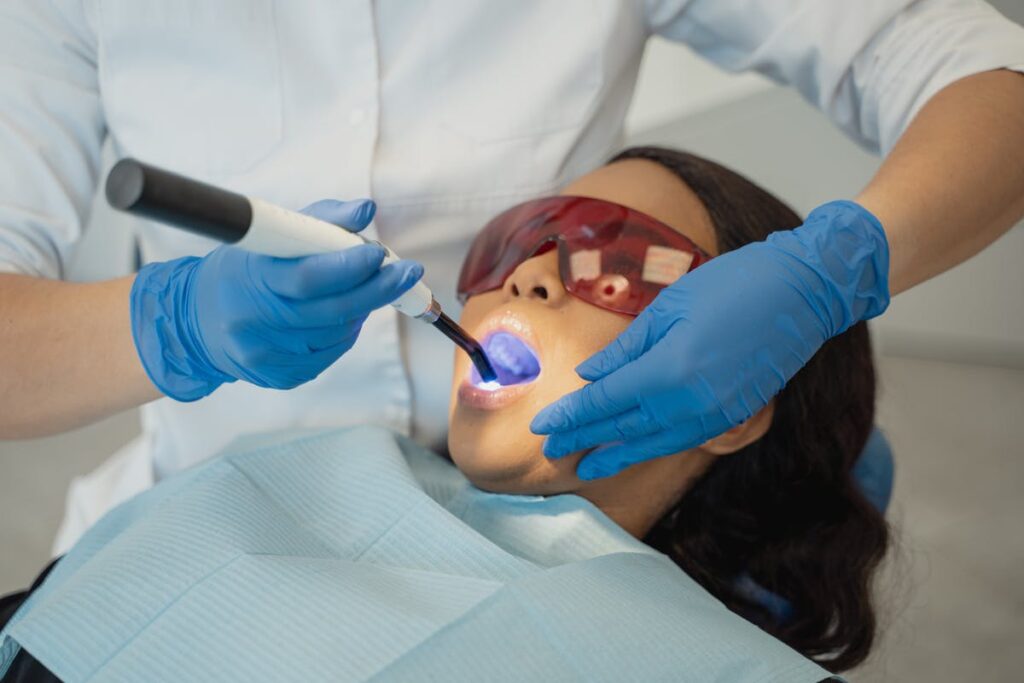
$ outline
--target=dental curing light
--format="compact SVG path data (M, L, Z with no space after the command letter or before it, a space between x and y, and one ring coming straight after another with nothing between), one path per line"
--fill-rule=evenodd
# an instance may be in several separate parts
M386 252L383 264L395 262L399 257L385 245L316 218L288 210L260 199L248 197L151 166L127 157L117 162L108 175L105 191L108 202L114 208L165 223L257 253L279 257L296 257L341 250L366 243L378 243ZM480 343L443 312L431 291L422 280L391 304L402 313L431 324L466 352L483 379L492 381L498 378Z

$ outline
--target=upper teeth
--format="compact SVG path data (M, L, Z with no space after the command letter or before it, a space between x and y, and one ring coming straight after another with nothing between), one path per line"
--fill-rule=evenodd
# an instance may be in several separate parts
M536 360L525 346L511 335L505 334L498 334L491 338L487 345L487 354L493 362L511 373L518 375L525 375L536 371Z

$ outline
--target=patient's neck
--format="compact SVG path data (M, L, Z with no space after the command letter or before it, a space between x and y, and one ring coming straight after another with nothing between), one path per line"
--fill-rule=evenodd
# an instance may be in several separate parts
M631 466L616 476L585 483L576 493L591 502L626 531L638 539L643 539L664 515L674 508L685 493L708 468L715 456L696 449L682 454L661 458Z

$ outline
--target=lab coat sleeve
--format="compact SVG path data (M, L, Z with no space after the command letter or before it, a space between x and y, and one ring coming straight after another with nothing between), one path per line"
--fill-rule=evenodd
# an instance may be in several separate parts
M80 0L6 0L0 3L0 271L54 278L62 276L69 255L81 232L96 186L105 129L99 95L95 39Z
M870 149L887 154L918 111L934 94L953 81L976 73L1001 68L1024 70L1024 29L979 0L649 0L646 15L652 32L687 44L697 52L728 71L757 71L781 84L792 85L855 140Z

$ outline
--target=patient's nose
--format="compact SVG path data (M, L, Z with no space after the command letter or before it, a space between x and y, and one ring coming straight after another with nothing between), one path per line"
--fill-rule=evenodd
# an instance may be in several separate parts
M562 304L566 297L566 292L559 276L557 251L552 251L528 259L518 266L506 280L503 286L503 292L507 300L524 298L537 300L553 306Z

